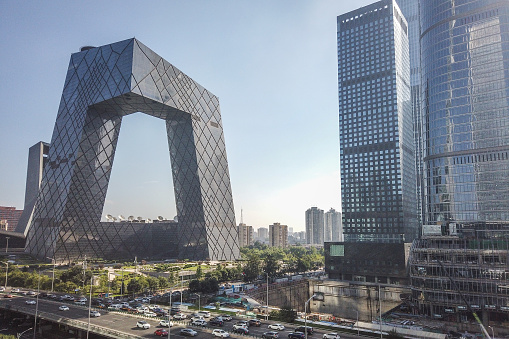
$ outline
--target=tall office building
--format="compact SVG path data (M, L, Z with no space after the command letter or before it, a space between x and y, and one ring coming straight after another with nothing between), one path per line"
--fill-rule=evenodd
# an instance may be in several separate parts
M324 211L316 207L312 207L305 212L306 235L306 243L309 244L319 245L323 245L324 239Z
M258 230L258 240L262 242L267 242L269 237L268 232L268 228L260 227Z
M422 225L424 211L423 210L424 192L422 150L422 121L420 105L420 85L421 81L420 64L420 23L419 0L396 0L408 24L409 51L410 61L410 75L411 97L411 104L414 133L415 155L417 204L416 203L418 223L419 227Z
M344 237L346 242L408 242L418 237L416 198L415 158L410 86L410 66L408 40L408 25L396 2L392 0L383 0L337 17L338 73L341 180Z
M332 208L327 212L325 212L324 217L324 242L337 241L343 241L343 231L342 224L341 213Z
M243 223L240 223L237 228L238 229L239 243L239 247L245 247L249 246L253 244L253 227L247 225Z
M288 226L286 225L282 225L279 223L275 223L271 225L269 225L269 246L274 247L280 247L284 248L288 247Z
M421 30L422 114L424 118L424 167L426 195L425 224L442 224L452 222L459 224L508 224L509 216L509 1L479 0L466 2L443 1L421 1Z

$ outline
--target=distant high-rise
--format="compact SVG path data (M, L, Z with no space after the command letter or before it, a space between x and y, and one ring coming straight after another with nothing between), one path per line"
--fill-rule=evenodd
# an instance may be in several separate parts
M343 241L343 231L342 224L341 213L336 211L336 210L332 208L327 212L325 212L324 217L324 242L337 241Z
M269 237L268 232L268 228L260 227L258 230L258 240L262 242L267 242Z
M343 208L343 232L345 241L397 242L410 241L418 237L414 138L411 102L410 67L408 40L408 25L395 0L383 0L337 17L339 116L340 130L341 187Z
M308 244L323 245L324 239L324 211L316 207L312 207L305 212L306 231L306 243Z
M288 245L288 226L286 225L282 225L279 223L275 223L271 225L269 225L269 246L274 247L279 247L286 248Z
M458 224L509 224L509 1L475 0L467 2L437 1L422 1L420 6L422 63L421 106L424 123L424 176L426 188L425 224L442 224L452 222Z
M243 223L240 223L237 228L238 229L239 243L239 247L244 247L249 246L253 244L253 227L247 225Z

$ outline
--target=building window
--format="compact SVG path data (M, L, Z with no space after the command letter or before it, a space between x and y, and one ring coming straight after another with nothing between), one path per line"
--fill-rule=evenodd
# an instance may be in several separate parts
M343 257L344 255L344 245L331 245L330 248L330 256L335 257Z

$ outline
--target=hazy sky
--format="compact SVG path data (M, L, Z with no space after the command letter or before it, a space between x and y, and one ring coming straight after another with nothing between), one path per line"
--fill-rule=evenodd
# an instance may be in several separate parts
M20 1L0 0L0 205L23 208L28 148L39 141L50 142L70 55L85 45L99 46L134 37L219 97L237 222L241 222L241 208L244 222L256 228L279 222L297 230L305 230L304 212L311 206L340 209L340 193L336 41L336 16L368 4L374 1L319 0L215 1ZM141 216L153 219L159 215L171 218L176 215L166 134L164 121L137 112L123 119L116 155L103 214Z

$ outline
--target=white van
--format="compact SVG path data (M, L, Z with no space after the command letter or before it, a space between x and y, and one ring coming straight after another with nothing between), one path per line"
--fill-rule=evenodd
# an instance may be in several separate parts
M210 318L210 312L208 311L199 311L198 313L199 315L204 317L205 318Z

